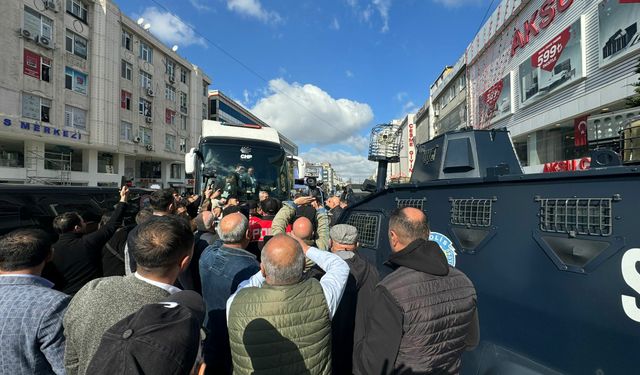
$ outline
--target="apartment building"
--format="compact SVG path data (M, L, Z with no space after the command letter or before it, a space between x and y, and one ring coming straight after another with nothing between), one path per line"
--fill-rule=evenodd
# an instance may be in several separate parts
M153 36L146 24L139 24L122 13L116 4L107 0L48 0L40 1L17 0L0 2L0 11L6 21L0 25L3 52L0 56L0 157L0 182L102 186L118 186L122 175L136 186L147 187L153 184L179 187L185 184L184 153L196 144L201 130L201 119L208 117L207 96L211 79L197 67Z

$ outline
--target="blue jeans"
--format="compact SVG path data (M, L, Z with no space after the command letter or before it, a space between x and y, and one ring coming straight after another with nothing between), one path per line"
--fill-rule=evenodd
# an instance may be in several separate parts
M202 293L207 311L207 319L205 325L208 332L204 345L204 357L208 368L215 369L217 373L231 373L232 363L226 321L226 301L236 290L239 284L259 271L259 264L254 255L243 249L232 248L222 245L220 241L216 241L213 245L207 247L201 255L199 263L200 275L202 283Z

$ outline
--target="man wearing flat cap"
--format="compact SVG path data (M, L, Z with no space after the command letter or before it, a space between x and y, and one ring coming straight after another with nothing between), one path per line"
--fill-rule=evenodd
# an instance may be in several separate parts
M375 287L379 280L379 275L376 267L357 253L358 241L358 235L357 228L351 225L343 224L337 224L330 229L331 251L340 257L348 264L350 271L343 297L339 305L332 323L332 374L352 374L352 360L354 344L358 342L364 336L365 315L371 302Z

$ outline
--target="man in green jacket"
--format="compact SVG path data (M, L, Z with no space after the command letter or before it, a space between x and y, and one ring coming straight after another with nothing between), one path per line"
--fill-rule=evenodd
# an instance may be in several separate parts
M261 256L261 270L249 279L240 284L237 291L227 302L227 320L234 370L234 374L272 373L293 374L331 374L331 321L342 296L349 274L349 267L340 257L330 252L321 251L287 235L276 235L264 246ZM302 280L305 255L326 272L319 282L312 278Z

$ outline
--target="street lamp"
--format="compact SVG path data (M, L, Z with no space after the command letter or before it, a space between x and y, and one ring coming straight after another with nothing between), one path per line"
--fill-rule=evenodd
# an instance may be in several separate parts
M377 161L378 165L377 182L376 191L380 191L384 189L387 173L388 163L399 162L400 144L401 139L399 126L390 124L381 124L374 127L371 132L368 159L371 161Z

